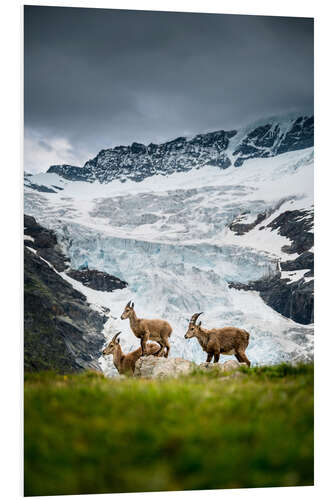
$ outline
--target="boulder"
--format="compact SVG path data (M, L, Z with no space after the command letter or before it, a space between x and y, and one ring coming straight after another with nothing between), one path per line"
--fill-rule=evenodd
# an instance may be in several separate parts
M134 376L146 378L158 378L175 377L188 374L196 367L195 363L181 358L162 358L151 355L149 356L142 357L137 361Z
M193 362L180 358L163 358L150 355L151 356L142 357L137 361L134 376L146 378L155 378L176 377L180 375L185 375L190 374L197 365ZM216 369L224 373L239 370L242 365L246 367L246 363L239 363L235 360L229 360L223 363L200 363L199 368L204 371L208 371Z
M208 371L216 369L220 370L222 372L228 372L232 371L239 370L241 366L247 366L246 363L240 363L237 361L232 359L222 363L209 363L205 362L200 364L199 367L202 370L206 370Z

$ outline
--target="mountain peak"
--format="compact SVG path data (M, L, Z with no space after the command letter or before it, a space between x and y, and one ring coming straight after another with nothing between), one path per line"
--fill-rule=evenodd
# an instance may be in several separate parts
M123 182L130 180L139 182L146 178L157 174L166 176L174 173L211 166L225 169L231 166L241 167L248 159L270 157L290 151L307 148L313 146L314 126L314 117L301 115L290 119L278 118L263 120L240 130L220 130L196 135L189 139L185 137L179 137L160 144L151 143L147 145L135 142L128 146L119 145L113 148L103 149L92 159L87 161L83 168L69 165L53 165L48 169L47 173L55 173L69 180L106 183L116 180Z

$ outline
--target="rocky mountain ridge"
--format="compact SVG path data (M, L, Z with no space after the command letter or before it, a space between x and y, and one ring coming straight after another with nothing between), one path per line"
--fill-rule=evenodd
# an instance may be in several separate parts
M127 179L138 182L157 174L164 175L169 175L175 172L185 172L195 168L210 166L226 169L233 165L240 168L246 160L254 158L264 158L313 146L314 122L313 116L300 116L287 121L281 120L269 120L261 125L250 127L245 130L216 131L197 135L193 138L179 137L173 140L160 144L152 144L146 145L135 142L128 146L119 146L102 150L82 167L67 165L54 165L49 167L47 173L55 173L68 180L107 183L111 182L116 179L123 182Z

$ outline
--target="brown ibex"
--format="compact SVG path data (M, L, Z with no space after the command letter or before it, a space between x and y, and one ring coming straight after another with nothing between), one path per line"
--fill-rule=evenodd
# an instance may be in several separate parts
M201 320L197 325L196 322L197 318L204 313L196 313L191 317L187 331L185 335L186 340L195 337L196 337L203 350L208 353L206 362L210 362L214 355L214 363L218 363L221 354L234 355L239 362L244 362L250 367L250 362L245 353L247 347L249 342L249 333L245 330L234 327L227 327L216 329L216 328L208 330L201 327Z
M131 330L132 330L136 337L140 338L143 356L148 355L146 344L148 340L152 340L156 342L160 345L160 349L156 355L158 356L162 355L165 347L164 357L167 358L170 350L169 338L172 332L172 329L170 325L167 321L159 319L146 319L138 318L134 310L134 302L129 301L124 310L121 316L122 321L129 318Z
M141 347L127 354L123 354L120 344L119 338L117 338L121 332L118 332L112 339L105 349L104 347L102 352L103 356L108 355L113 355L113 362L119 374L132 375L134 374L136 361L142 356L142 349ZM146 347L149 355L154 355L160 350L159 345L151 343L148 343Z

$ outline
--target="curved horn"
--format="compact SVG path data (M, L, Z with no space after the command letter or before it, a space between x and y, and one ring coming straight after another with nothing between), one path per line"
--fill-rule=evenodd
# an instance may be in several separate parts
M112 339L111 342L114 342L118 336L119 335L121 334L121 331L120 331L116 333Z
M202 312L198 313L196 313L192 315L190 322L194 324L195 324L198 317L202 314L204 313Z

